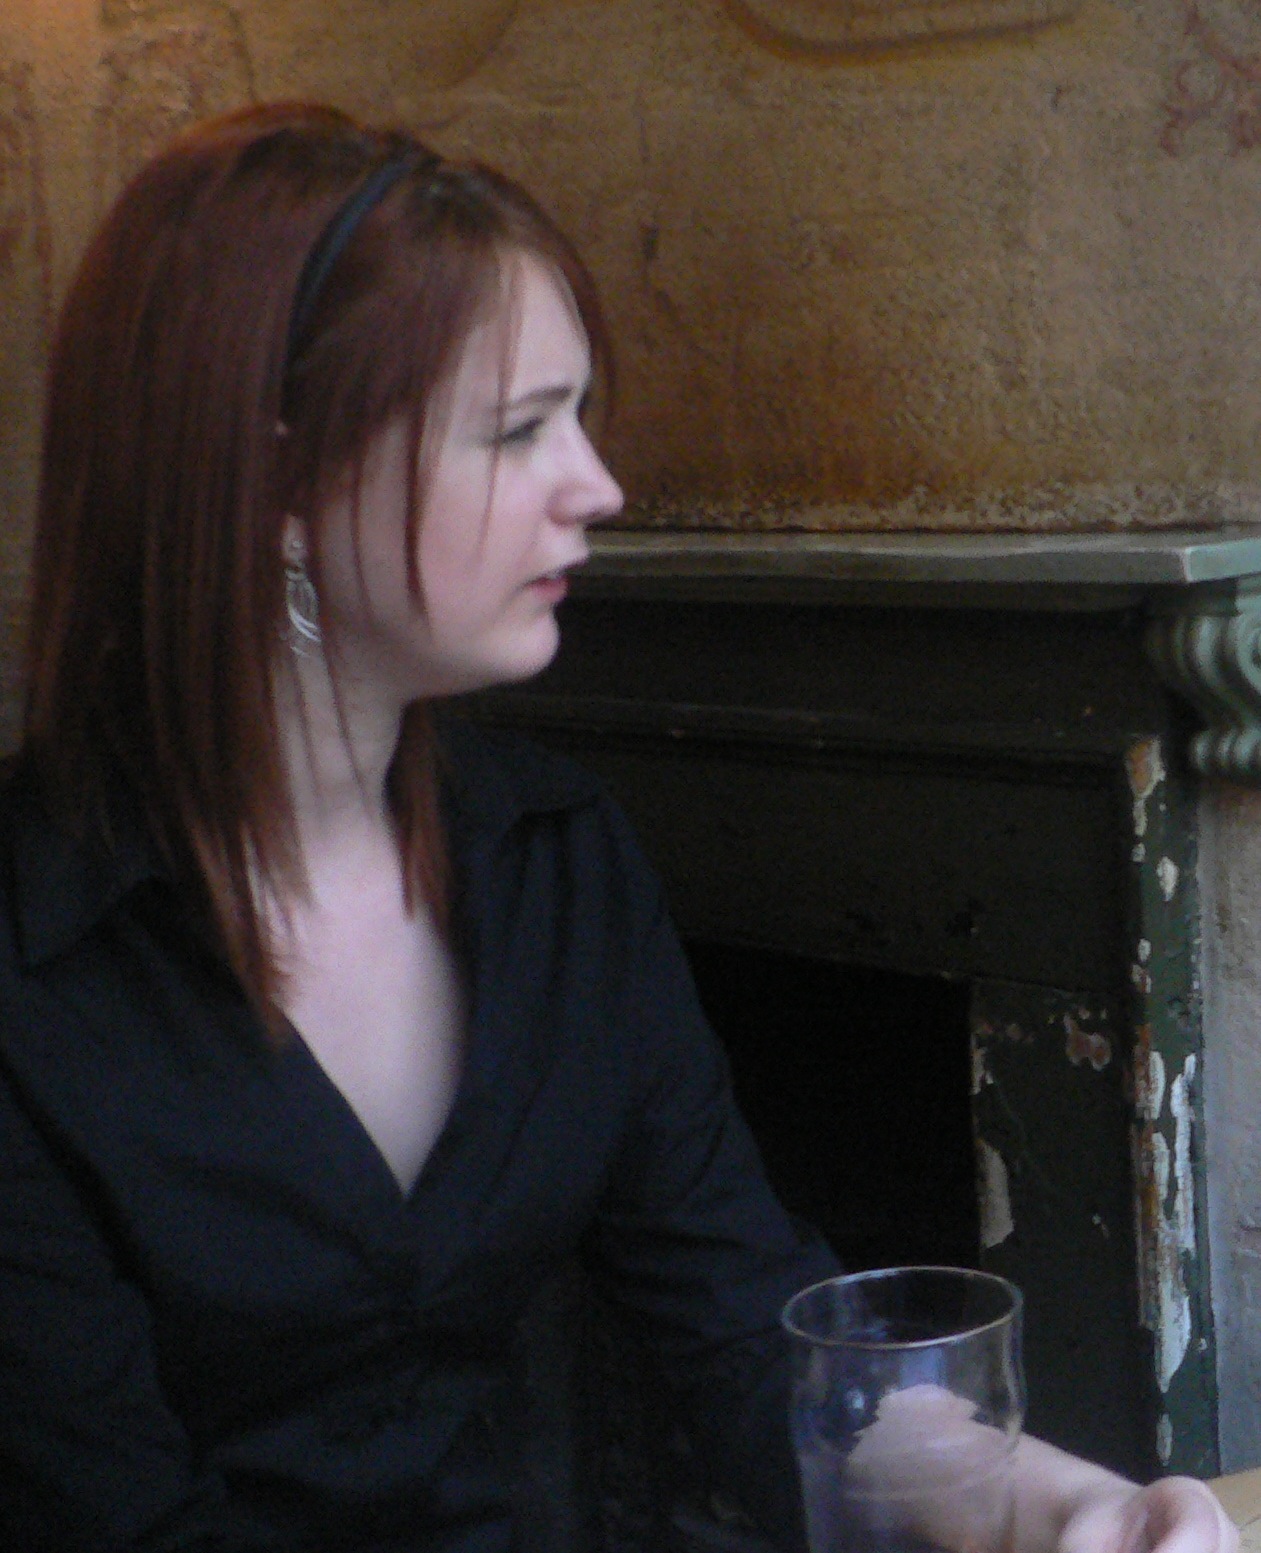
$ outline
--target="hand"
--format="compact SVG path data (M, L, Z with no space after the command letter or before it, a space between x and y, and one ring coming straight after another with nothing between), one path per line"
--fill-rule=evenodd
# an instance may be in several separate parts
M1209 1489L1201 1482L1186 1477L1170 1477L1140 1489L1116 1479L1084 1495L1063 1524L1056 1553L1239 1553L1239 1533Z

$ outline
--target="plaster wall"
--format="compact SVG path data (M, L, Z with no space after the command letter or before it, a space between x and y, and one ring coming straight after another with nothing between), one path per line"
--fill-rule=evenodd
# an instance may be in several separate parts
M1201 802L1199 854L1203 936L1205 1059L1205 1142L1209 1183L1209 1234L1220 1397L1219 1422L1223 1470L1230 1471L1261 1463L1261 1200L1261 994L1261 793L1219 784L1208 789Z
M601 277L622 355L623 392L611 450L644 521L715 525L1085 527L1218 521L1261 512L1261 222L1261 90L1236 65L1261 49L1261 22L1244 0L972 0L956 9L977 25L1027 10L1076 12L1054 23L848 54L817 44L817 20L847 0L168 0L7 0L0 16L0 494L11 543L30 511L40 373L51 310L93 221L134 163L182 123L248 99L303 94L426 130L440 149L494 159L541 192L580 239Z

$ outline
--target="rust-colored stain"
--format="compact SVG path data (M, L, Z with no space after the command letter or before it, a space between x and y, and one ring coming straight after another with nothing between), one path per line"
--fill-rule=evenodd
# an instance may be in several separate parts
M1166 771L1160 741L1156 739L1145 739L1131 746L1126 753L1126 769L1133 802L1133 826L1135 837L1144 837L1148 828L1148 804L1166 775Z
M1063 1021L1066 1036L1065 1049L1069 1062L1074 1066L1088 1065L1096 1072L1102 1072L1112 1061L1112 1044L1108 1036L1100 1030L1091 1028L1093 1021L1089 1012L1083 1009L1074 1014L1064 1014Z

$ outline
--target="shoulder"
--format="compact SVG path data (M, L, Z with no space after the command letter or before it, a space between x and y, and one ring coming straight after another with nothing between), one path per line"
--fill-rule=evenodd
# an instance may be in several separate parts
M439 724L443 776L450 801L462 817L485 826L504 830L529 817L605 806L612 803L601 781L579 764L512 730L478 724L464 718L445 716Z
M91 930L95 923L137 884L162 872L133 809L119 797L110 816L92 824L85 821L82 834L56 817L46 802L32 764L19 755L0 762L0 936L28 969L50 961Z
M569 758L512 731L444 717L440 731L447 818L458 862L476 872L480 867L508 870L521 885L525 877L508 859L531 857L533 883L548 878L554 906L561 900L608 923L655 917L664 909L659 881L619 803L599 777Z

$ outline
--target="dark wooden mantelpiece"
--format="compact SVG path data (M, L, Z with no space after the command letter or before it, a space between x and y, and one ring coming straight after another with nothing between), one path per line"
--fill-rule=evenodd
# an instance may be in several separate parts
M1200 1014L1195 818L1201 772L1260 781L1261 678L1254 659L1261 600L1261 530L1034 536L603 533L564 613L565 645L554 667L531 684L479 698L478 715L527 727L603 772L631 812L663 874L684 935L964 981L969 988L983 1262L1019 1280L1027 1294L1031 1427L1133 1473L1217 1470L1216 1388L1201 1103L1205 1043ZM915 1061L890 1034L890 1062Z
M1236 528L1218 531L1032 535L607 533L598 537L594 562L581 583L587 595L901 604L908 606L1075 611L1141 608L1148 612L1147 649L1164 681L1195 705L1205 724L1191 745L1191 764L1203 773L1261 786L1261 531Z

